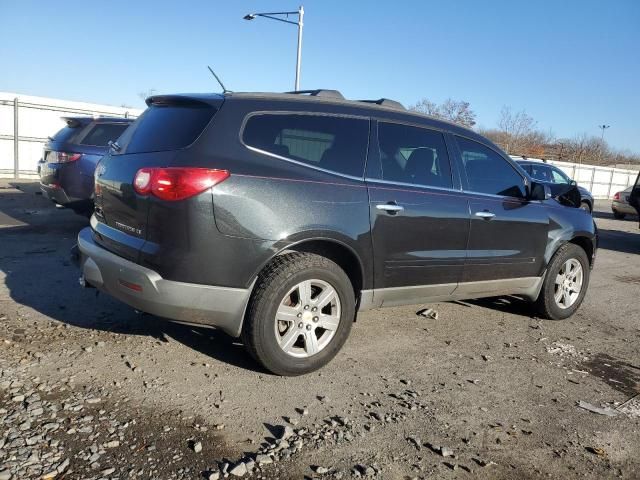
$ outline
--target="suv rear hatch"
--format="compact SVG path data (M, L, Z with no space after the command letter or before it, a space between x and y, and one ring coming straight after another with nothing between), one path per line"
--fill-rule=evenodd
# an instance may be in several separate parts
M95 214L92 225L96 242L105 248L136 263L148 237L148 215L153 196L139 193L134 186L134 179L140 169L159 169L171 167L179 157L187 155L186 149L197 140L223 103L224 97L216 95L198 96L183 95L153 96L147 99L148 108L125 132L100 162L95 172ZM148 249L153 249L154 245L147 245Z
M56 174L63 165L74 162L82 158L94 164L106 153L108 141L117 139L129 125L131 120L118 118L66 117L60 117L67 125L50 138L44 147L40 168L41 180L43 184L49 184L56 180ZM87 172L81 174L93 175L93 171Z

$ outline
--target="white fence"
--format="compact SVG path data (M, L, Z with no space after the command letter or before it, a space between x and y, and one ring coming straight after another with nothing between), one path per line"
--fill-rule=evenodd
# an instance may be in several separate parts
M71 115L108 115L137 117L142 111L138 109L111 106L23 95L5 92L0 92L0 177L20 178L36 176L37 164L48 136L54 135L64 124L60 117ZM610 198L617 192L626 188L635 182L638 171L549 160L547 163L556 165L582 186L590 190L595 198Z
M43 146L47 141L47 137L53 135L65 125L60 117L72 115L85 115L122 116L137 117L142 111L138 109L119 107L23 95L14 93L0 92L0 177L7 177L14 178L35 176L37 169L37 164L42 155Z
M615 193L625 189L629 186L634 184L639 172L636 170L623 169L589 165L558 161L547 160L546 163L557 166L580 185L590 191L595 199L607 199L613 197ZM527 160L541 161L543 160L527 157ZM516 156L511 157L515 159L522 159L522 157Z

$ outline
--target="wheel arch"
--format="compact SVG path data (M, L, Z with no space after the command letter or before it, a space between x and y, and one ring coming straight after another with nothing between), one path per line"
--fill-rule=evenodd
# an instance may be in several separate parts
M586 203L589 207L590 211L593 212L593 201L589 198L582 198L581 201L581 203Z
M292 252L312 253L323 256L330 259L343 269L351 281L357 301L359 300L360 293L364 287L365 279L364 267L360 258L353 248L338 240L330 238L324 238L311 238L299 241L278 252L275 256L283 255Z
M593 258L595 248L591 239L585 236L576 236L572 238L566 243L572 243L582 248L585 252L587 256L590 266L594 265L593 264Z
M575 235L572 237L568 237L553 243L545 256L545 260L544 271L546 271L553 258L563 245L569 243L575 244L584 250L588 259L591 268L593 264L595 248L594 241L589 236L583 235Z

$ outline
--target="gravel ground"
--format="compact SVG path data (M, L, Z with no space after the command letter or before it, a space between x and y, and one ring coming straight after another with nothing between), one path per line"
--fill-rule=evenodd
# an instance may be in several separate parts
M637 297L640 292L640 233L636 219L613 220L607 201L597 205L596 218L601 234L601 247L584 305L573 318L560 322L537 320L524 302L509 297L428 305L438 311L438 319L416 315L425 304L362 313L343 351L324 370L300 378L280 378L263 371L246 355L239 341L214 330L173 324L149 315L140 315L106 296L77 286L78 272L68 259L69 250L86 220L43 199L33 184L0 181L0 480L40 478L92 479L139 478L376 478L380 479L467 478L640 478L640 396L640 328Z

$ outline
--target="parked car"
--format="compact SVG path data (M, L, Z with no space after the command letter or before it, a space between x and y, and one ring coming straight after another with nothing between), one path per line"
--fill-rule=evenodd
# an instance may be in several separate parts
M636 211L633 206L630 206L629 199L633 186L631 186L626 189L620 192L615 193L613 198L611 207L613 214L616 219L623 219L627 215L636 215Z
M122 136L96 169L95 211L89 226L78 233L80 283L98 288L141 311L177 321L215 326L242 340L251 354L269 371L287 376L310 372L328 363L344 345L357 312L379 307L513 294L533 301L545 318L562 319L572 316L584 298L596 252L597 234L593 218L580 209L563 207L551 194L549 186L535 182L491 141L463 127L406 110L390 100L347 101L336 91L319 90L284 94L239 93L153 96L147 99L148 108Z
M55 203L72 209L81 214L91 213L93 206L94 172L97 162L108 151L108 142L116 140L131 123L133 119L116 117L79 117L62 117L67 124L45 144L42 158L39 162L38 170L42 192Z
M594 200L591 192L585 188L580 186L559 168L553 165L538 161L526 160L516 160L534 180L546 183L551 186L553 192L556 186L562 188L568 185L576 185L580 193L580 208L590 213L593 211Z

